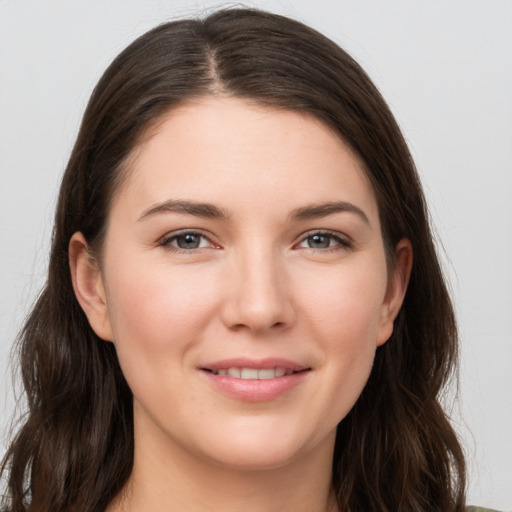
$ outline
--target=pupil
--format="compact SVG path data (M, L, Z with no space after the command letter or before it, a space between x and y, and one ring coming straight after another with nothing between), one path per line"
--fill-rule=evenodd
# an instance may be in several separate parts
M324 235L315 235L311 236L308 244L310 248L325 248L329 247L329 237Z
M182 236L177 239L178 245L180 248L185 249L191 249L196 248L199 246L200 240L199 236L192 234L187 234Z

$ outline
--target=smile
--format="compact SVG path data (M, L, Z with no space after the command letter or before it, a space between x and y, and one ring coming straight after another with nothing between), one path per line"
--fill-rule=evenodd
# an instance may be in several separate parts
M253 402L261 402L273 400L286 394L307 380L312 368L294 361L280 358L252 359L243 357L213 362L200 367L203 375L212 387L223 394L238 400Z
M287 375L291 375L296 372L291 369L279 368L270 368L260 369L240 367L231 367L229 368L223 368L216 370L207 370L215 375L224 376L247 380L267 380L282 377Z

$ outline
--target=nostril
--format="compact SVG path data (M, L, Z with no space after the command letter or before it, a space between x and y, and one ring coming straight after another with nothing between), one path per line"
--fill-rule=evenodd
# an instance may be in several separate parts
M287 297L270 297L266 288L262 290L262 283L257 283L250 287L244 280L238 289L223 302L221 315L224 323L232 332L241 332L247 329L255 333L260 333L269 329L275 332L283 330L294 323L295 315L295 310Z

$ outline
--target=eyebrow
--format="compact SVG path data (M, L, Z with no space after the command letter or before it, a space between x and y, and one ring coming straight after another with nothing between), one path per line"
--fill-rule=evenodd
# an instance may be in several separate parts
M169 200L152 206L143 212L137 221L141 221L156 214L170 212L188 214L200 217L220 219L227 219L228 215L221 209L209 203L200 203L184 200Z
M290 217L294 220L307 220L325 217L336 213L345 212L353 213L360 217L366 224L371 225L368 217L362 209L352 203L343 201L338 201L334 202L330 202L302 207L292 211Z
M156 214L170 212L187 214L207 218L226 220L229 216L224 210L210 203L201 203L185 200L169 200L152 206L143 212L137 221L141 221ZM307 220L325 217L336 213L345 212L353 213L360 217L366 224L370 225L370 221L362 209L352 203L344 201L337 201L318 204L310 205L293 210L290 215L291 220Z

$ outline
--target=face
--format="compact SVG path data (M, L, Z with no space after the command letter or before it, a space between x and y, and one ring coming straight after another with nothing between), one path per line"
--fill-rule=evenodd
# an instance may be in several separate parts
M134 395L136 442L147 443L163 453L177 453L221 465L240 468L278 467L321 453L331 457L336 427L354 405L368 378L377 346L387 341L406 286L399 271L388 272L375 195L356 157L327 127L309 115L260 108L237 99L207 97L174 109L133 153L127 181L114 197L99 268L72 258L75 290L97 334L115 344L121 367Z

